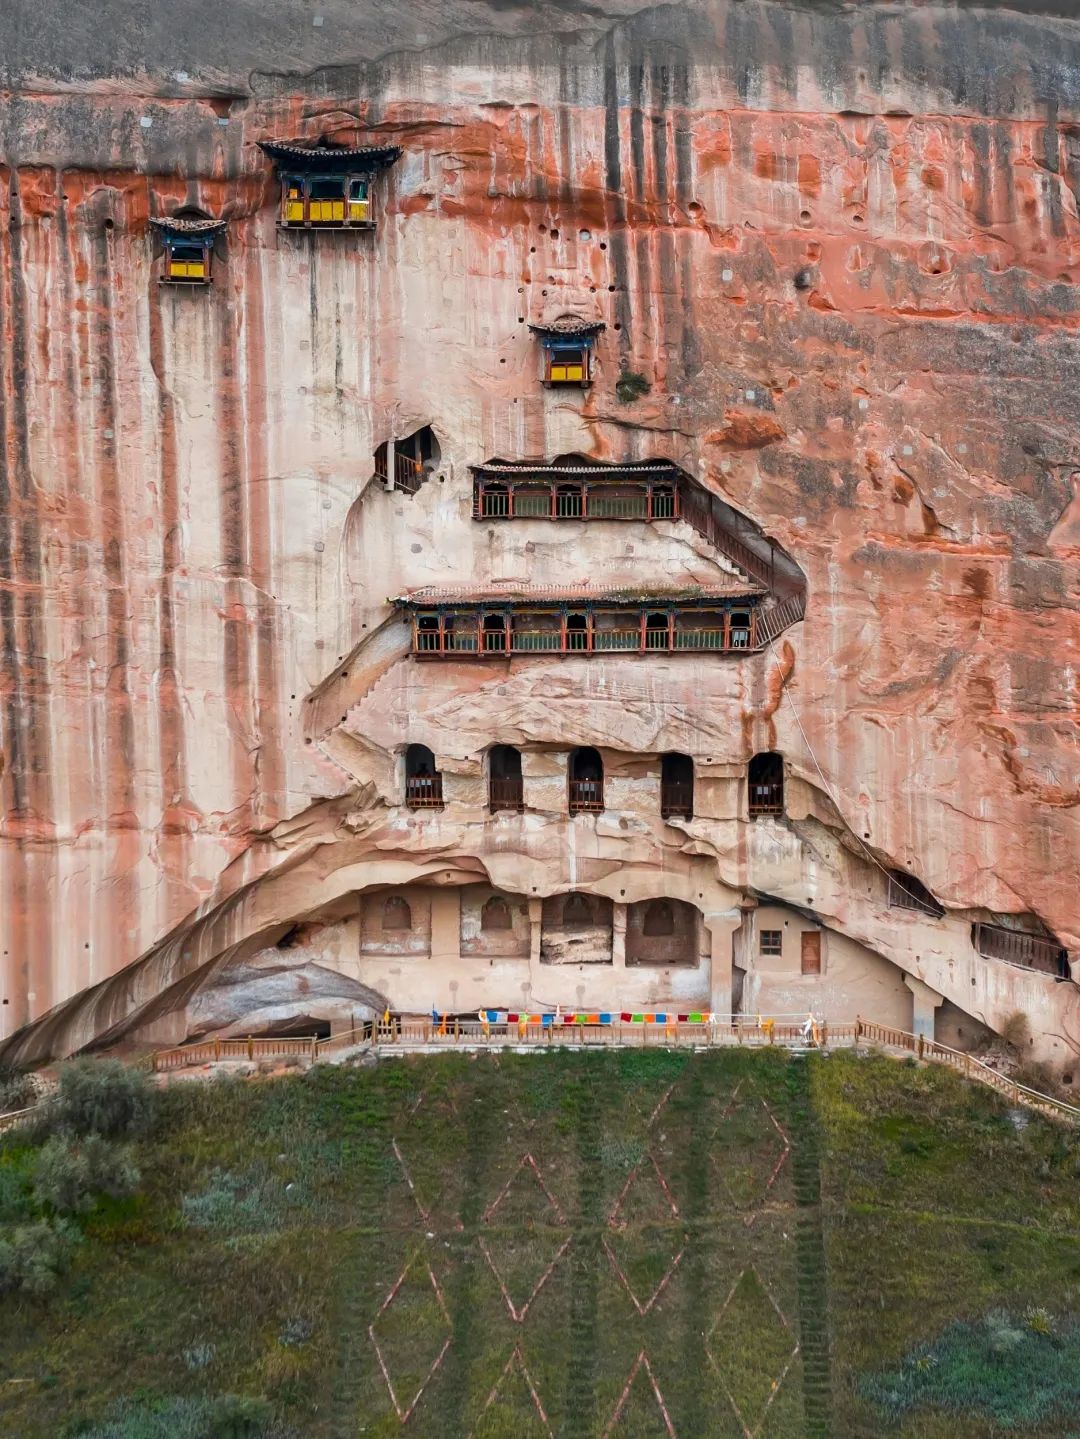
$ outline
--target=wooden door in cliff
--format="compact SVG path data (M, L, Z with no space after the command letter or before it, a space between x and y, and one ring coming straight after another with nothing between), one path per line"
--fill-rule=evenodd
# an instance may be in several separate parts
M806 974L820 975L821 971L821 931L804 931L801 936L801 973Z

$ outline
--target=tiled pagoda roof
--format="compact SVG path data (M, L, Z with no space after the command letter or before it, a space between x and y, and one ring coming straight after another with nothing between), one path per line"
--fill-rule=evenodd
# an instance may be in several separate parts
M402 154L401 147L393 145L372 145L351 147L315 144L260 141L260 148L279 165L298 169L336 172L350 169L358 173L372 171L392 164Z

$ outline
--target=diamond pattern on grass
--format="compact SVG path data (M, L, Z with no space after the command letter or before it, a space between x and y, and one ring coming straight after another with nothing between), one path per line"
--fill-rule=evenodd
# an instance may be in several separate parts
M602 1439L651 1439L655 1435L677 1439L677 1435L645 1351L642 1350L635 1361L614 1411L602 1435ZM645 1378L639 1381L638 1376L643 1369Z
M675 1081L668 1082L658 1096L653 1089L644 1089L631 1092L631 1100L634 1107L645 1122L647 1128L651 1126L664 1108L675 1086Z
M538 1165L531 1154L524 1154L510 1178L484 1213L481 1222L490 1231L479 1239L479 1245L498 1283L509 1313L515 1322L523 1322L530 1307L570 1244L572 1236L563 1213L544 1181Z
M511 1426L516 1439L538 1439L543 1436L553 1439L549 1421L519 1348L515 1346L498 1380L487 1398L477 1422L470 1434L470 1439L485 1439L488 1434L503 1436L509 1431Z
M439 1368L451 1342L451 1323L442 1293L434 1272L419 1250L406 1266L386 1297L369 1329L369 1335L398 1419L403 1425L408 1421L429 1383Z
M721 1182L736 1209L743 1211L759 1208L769 1196L790 1156L791 1146L787 1135L766 1100L750 1095L742 1096L740 1084L722 1115L712 1135L714 1162ZM723 1157L716 1153L715 1141L719 1138L723 1149ZM750 1213L745 1222L751 1224L755 1215Z
M422 1090L406 1111L406 1121L391 1140L391 1148L424 1225L460 1230L461 1226L457 1216L461 1178L458 1166L447 1166L444 1159L446 1130L453 1128L461 1129L463 1142L465 1137L460 1113L452 1095L445 1093L430 1095Z
M706 1351L742 1429L745 1439L757 1439L772 1403L798 1352L799 1345L790 1326L753 1266L747 1266L728 1295L706 1340Z
M609 1234L603 1238L603 1246L613 1269L625 1288L638 1314L642 1316L650 1311L669 1282L682 1257L684 1250L681 1231L673 1226L680 1216L668 1184L651 1153L631 1171L608 1218Z

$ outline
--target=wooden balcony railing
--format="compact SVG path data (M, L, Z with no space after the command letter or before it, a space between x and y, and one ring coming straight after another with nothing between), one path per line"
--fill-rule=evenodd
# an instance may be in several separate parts
M748 810L750 818L762 815L782 815L784 811L784 781L780 781L751 783L749 787Z
M797 594L775 606L765 606L757 612L756 640L757 646L764 646L789 626L805 618L805 595Z
M524 809L523 792L523 781L521 777L490 777L489 782L489 808L492 812L507 810L520 812Z
M394 451L394 488L410 495L417 493L424 481L424 466L422 462L404 454ZM375 460L375 476L385 484L389 483L389 466L386 452L381 446Z
M603 812L604 808L604 783L602 779L569 779L569 813Z
M911 877L890 874L888 882L888 907L920 912L936 919L943 917L945 910L922 885Z
M661 814L662 818L675 817L692 818L694 786L692 781L678 781L671 780L661 782Z
M692 614L673 613L665 627L649 623L649 610L626 613L624 624L611 628L593 623L582 629L558 624L554 618L545 626L536 624L542 617L536 614L508 615L497 628L477 614L456 613L439 620L433 617L414 620L413 653L420 655L565 654L672 652L726 652L751 650L759 647L756 614L751 610L718 617L715 623L702 623Z
M673 484L621 483L616 487L610 482L569 487L554 481L542 487L539 481L532 479L520 484L511 481L495 484L478 481L474 491L474 517L479 519L516 518L652 520L676 519L679 514L679 491Z
M1067 950L1052 940L976 921L973 927L972 939L976 949L982 956L1066 978L1071 976Z
M411 809L427 809L442 808L444 804L441 773L433 776L411 776L406 778L406 805Z

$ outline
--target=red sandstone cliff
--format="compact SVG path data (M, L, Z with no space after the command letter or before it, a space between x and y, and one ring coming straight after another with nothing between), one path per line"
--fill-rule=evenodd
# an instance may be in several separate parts
M401 739L388 684L365 698L332 678L403 588L456 577L565 576L560 547L492 551L470 526L468 465L498 455L670 456L788 549L808 576L809 614L785 655L787 702L769 665L749 660L705 688L716 708L679 721L714 738L718 763L774 746L814 785L817 758L849 831L961 913L1033 916L1078 949L1077 672L1080 108L1068 82L1080 62L1080 26L1045 7L818 7L738 3L364 6L324 3L321 27L307 5L173 6L142 32L112 0L86 31L60 29L58 5L16 9L0 126L0 632L3 641L0 1037L130 963L208 900L237 857L230 890L268 866L275 848L256 838L371 779ZM393 140L405 153L386 178L375 239L279 234L274 175L257 141L323 135ZM526 322L562 300L605 319L598 384L573 405L541 390ZM159 288L149 220L183 204L229 219L211 292L195 296ZM412 502L368 490L376 444L427 422L441 438L444 478ZM604 733L606 744L663 748L668 719L644 697L629 734ZM357 704L371 775L320 741ZM485 731L468 702L431 720L456 762L452 735ZM614 390L621 371L644 375L650 391L627 405ZM697 562L673 549L654 556L659 572Z

